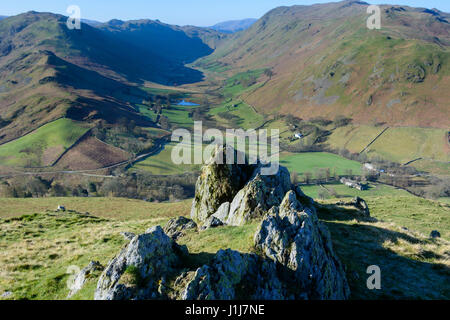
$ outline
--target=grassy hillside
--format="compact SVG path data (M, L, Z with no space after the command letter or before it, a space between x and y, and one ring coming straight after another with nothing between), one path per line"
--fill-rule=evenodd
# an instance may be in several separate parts
M78 140L88 129L85 125L73 121L69 119L60 119L53 122L49 123L30 133L18 139L0 146L0 160L3 165L24 167L27 166L49 166L68 148Z
M307 119L320 116L332 119L340 114L353 118L355 122L368 124L382 122L392 125L424 126L448 128L448 86L450 77L449 52L450 36L447 25L449 17L446 13L402 6L382 6L382 30L370 30L366 28L367 13L367 3L352 1L342 2L304 6L280 7L269 12L247 30L233 36L215 51L212 55L198 61L197 65L203 68L227 66L225 74L231 75L250 69L271 68L274 74L264 86L243 95L244 101L263 113L278 114L291 114Z
M14 299L65 299L68 293L66 282L69 278L68 266L84 267L92 260L99 260L104 266L126 242L119 233L125 231L139 233L156 224L164 225L169 218L189 214L190 201L175 203L153 204L141 201L122 199L85 198L43 198L39 199L0 199L0 224L1 228L0 249L0 293L11 291ZM430 240L422 235L435 225L448 240L449 226L442 217L449 213L449 209L429 201L416 200L413 196L393 196L387 197L368 197L372 215L380 221L357 220L350 210L333 208L333 200L328 200L319 211L319 216L331 231L334 248L346 266L346 272L352 291L351 299L380 299L419 298L424 299L449 298L448 275L448 257L449 243L445 240ZM193 261L206 262L219 248L230 248L244 252L252 251L252 240L257 224L251 224L244 227L225 227L199 232L190 232L178 242L188 246ZM366 289L366 267L375 263L382 268L383 280L382 290L375 292ZM99 273L94 275L73 299L92 299ZM63 204L70 210L65 213L54 213L57 204ZM403 230L402 226L408 227L409 231Z
M368 148L365 151L369 158L376 157L381 157L387 160L403 164L416 159L422 158L424 161L410 164L414 166L418 165L418 169L425 169L432 172L437 170L443 174L448 168L448 163L450 160L450 146L447 140L447 130L440 129L409 127L391 127L384 133ZM386 126L382 126L351 125L333 130L331 135L327 139L326 144L334 148L344 148L356 153L361 152Z

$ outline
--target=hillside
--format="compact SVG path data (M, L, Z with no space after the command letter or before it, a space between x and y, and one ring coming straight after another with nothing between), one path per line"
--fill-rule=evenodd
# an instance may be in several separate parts
M450 74L450 14L438 11L402 6L382 6L382 29L370 31L366 26L368 4L360 1L342 1L342 2L304 6L280 7L269 12L248 29L232 36L211 55L200 60L195 64L202 68L214 70L220 65L222 74L232 75L242 71L272 68L273 76L259 79L265 84L243 94L241 98L262 113L275 114L292 114L304 119L320 116L333 119L338 115L348 116L358 123L368 124L385 123L389 125L437 127L447 129Z
M0 144L20 137L49 122L65 116L77 120L91 122L97 119L103 119L112 123L123 117L145 126L153 126L152 122L142 116L133 104L140 102L149 95L138 87L145 83L176 84L199 81L203 78L201 72L185 67L184 63L210 53L212 49L200 40L201 36L217 32L194 28L182 29L147 21L148 28L140 25L137 36L133 31L134 23L126 23L130 28L121 25L122 33L112 29L113 22L98 28L83 23L81 30L67 30L65 17L49 13L28 12L20 15L0 20L0 117ZM157 26L158 37L152 38L149 30L153 25ZM139 46L140 36L146 37L145 46ZM175 34L171 39L167 34ZM136 35L134 39L130 34Z

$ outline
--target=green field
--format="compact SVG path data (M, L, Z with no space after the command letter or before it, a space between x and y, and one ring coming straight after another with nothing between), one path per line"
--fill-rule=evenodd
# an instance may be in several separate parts
M337 175L343 175L347 174L348 170L351 170L353 175L360 175L362 171L360 162L350 160L334 154L322 152L296 153L291 153L283 152L280 156L280 164L287 167L291 172L294 171L301 175L308 171L313 174L319 169L329 168L333 175L334 171Z
M373 197L392 196L405 196L410 195L407 191L390 186L377 183L368 183L368 190L361 191L351 188L339 183L335 183L331 184L324 184L323 186L315 185L302 185L301 187L304 192L309 196L315 199L319 199L319 193L327 195L329 197L336 193L336 197L344 198L360 196L360 197L365 198L369 196Z
M172 142L165 146L164 150L162 150L159 154L155 155L137 163L133 166L131 170L142 170L150 173L156 175L171 175L180 174L188 172L192 172L200 169L201 165L175 164L172 160L172 151L174 147L178 143Z
M220 123L227 122L229 126L234 128L253 129L257 128L262 124L264 120L263 116L255 112L253 108L241 101L231 101L220 106L213 108L209 113ZM219 115L221 113L227 113L233 115L235 120L231 121L225 119Z
M56 160L57 157L81 137L88 129L74 121L65 118L51 122L28 134L18 139L0 146L0 162L5 165L14 166L38 166L49 165L52 160ZM46 158L51 161L45 161Z
M402 164L418 158L431 159L446 162L450 161L450 154L445 139L447 131L443 129L438 129L411 127L397 127L390 128L368 148L365 152L370 157L378 156L390 161L397 162ZM335 148L345 148L353 152L361 152L385 127L379 127L362 125L358 126L352 125L335 129L326 143Z

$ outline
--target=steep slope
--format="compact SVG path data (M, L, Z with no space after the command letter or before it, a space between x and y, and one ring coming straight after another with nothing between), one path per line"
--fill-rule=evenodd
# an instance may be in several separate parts
M336 115L344 115L353 118L355 122L372 124L382 122L394 125L448 127L450 68L450 15L441 11L399 6L382 6L382 30L369 30L366 26L368 4L360 1L344 1L335 3L277 8L268 13L247 30L234 35L211 55L197 62L198 66L204 67L213 61L231 68L230 74L251 69L272 68L274 75L260 80L268 82L241 96L245 101L263 113L293 114L302 118L321 116L333 119Z
M112 20L99 26L99 29L107 31L116 38L147 51L156 56L166 57L171 61L179 63L190 63L203 56L211 54L219 41L226 36L211 29L188 26L183 27L168 25L156 20L136 20L130 21Z

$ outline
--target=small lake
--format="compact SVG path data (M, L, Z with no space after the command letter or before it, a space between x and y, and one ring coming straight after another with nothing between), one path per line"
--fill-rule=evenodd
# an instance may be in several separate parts
M176 105L181 106L199 106L199 104L194 103L183 100Z

